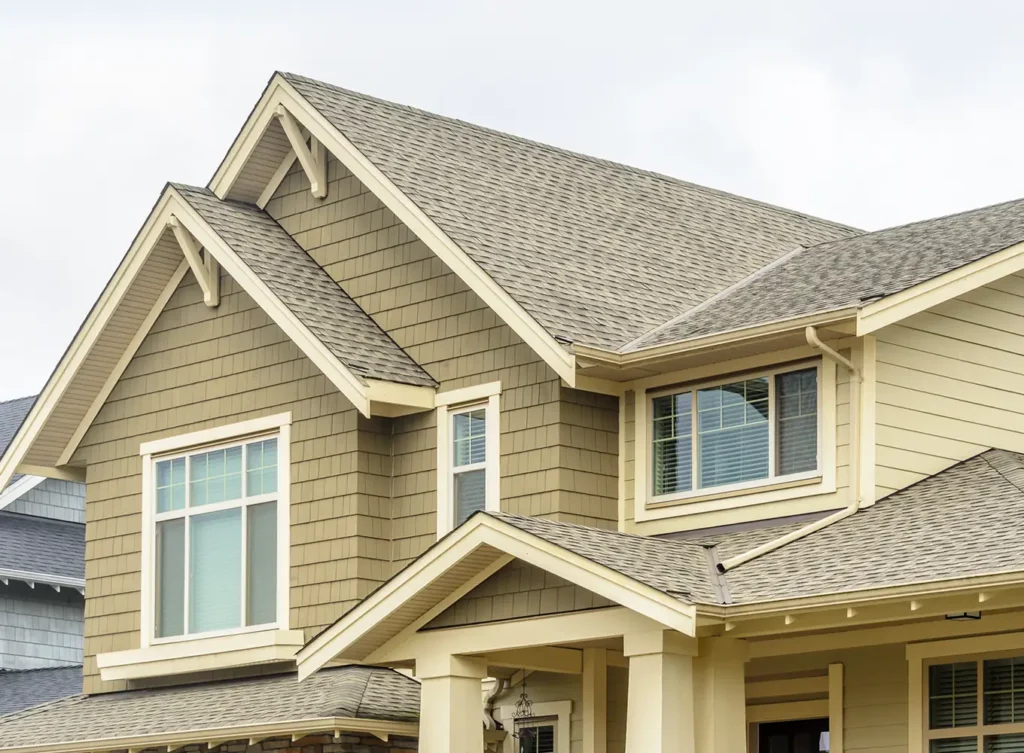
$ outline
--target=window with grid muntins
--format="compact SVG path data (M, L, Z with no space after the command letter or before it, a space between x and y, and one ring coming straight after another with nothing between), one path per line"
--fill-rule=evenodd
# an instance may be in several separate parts
M473 513L486 508L486 469L487 465L486 440L486 407L479 407L452 413L452 488L455 522L455 527L466 521Z
M819 389L817 368L803 368L654 396L651 402L652 488L655 497L776 479L783 479L818 472L819 438Z
M1006 657L930 665L928 673L928 726L927 733L929 753L1024 753L1024 657Z
M268 624L277 622L278 437L267 437L184 454L175 457L154 459L155 539L155 639L204 634Z

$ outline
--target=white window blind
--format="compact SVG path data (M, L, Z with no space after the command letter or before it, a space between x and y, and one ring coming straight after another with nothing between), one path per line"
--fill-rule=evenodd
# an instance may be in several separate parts
M466 521L473 513L486 508L486 471L487 467L486 408L478 407L455 412L451 415L452 427L452 483L455 527Z
M816 367L769 373L726 383L693 388L655 396L651 400L652 486L654 497L814 473L819 468L819 402L818 371Z
M278 437L270 437L154 460L155 511L154 637L163 638L218 632L274 623L277 619L278 564L277 559L278 514Z
M972 661L965 661L931 665L928 670L928 753L1024 753L1024 657L1006 657Z

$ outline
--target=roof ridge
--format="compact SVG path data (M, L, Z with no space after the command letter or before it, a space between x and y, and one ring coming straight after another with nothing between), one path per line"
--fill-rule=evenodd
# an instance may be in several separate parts
M910 228L921 225L970 215L991 210L1000 207L1024 203L1024 197L994 203L957 212L952 212L945 214L870 231L863 231L851 236L829 240L807 246L807 251L836 243L840 243L855 239L859 239L892 231Z
M20 668L0 668L0 674L8 673L12 674L17 673L29 673L55 670L74 669L81 669L84 664L78 663L79 664L60 665L40 667Z
M495 518L499 520L506 517L510 517L533 522L540 522L555 526L565 526L592 532L648 542L663 542L669 544L683 544L701 549L706 548L702 545L695 540L679 539L673 539L655 536L649 536L610 529L606 529L574 523L552 520L535 516L528 516L515 513L489 511L483 510L478 512Z
M699 191L785 213L836 228L861 233L861 229L796 210L709 186L688 181L655 171L557 146L469 121L367 94L299 74L283 71L276 72L286 79L304 81L383 105L398 108L443 121L457 123L472 129L590 162L598 163L638 175L687 187Z
M978 455L994 470L998 473L1009 483L1024 494L1024 459L1019 454L1000 448L992 448L983 452ZM1008 462L996 462L1005 458Z
M649 337L684 321L694 315L736 292L741 288L764 276L777 267L791 259L802 251L806 251L810 247L799 245L765 265L755 270L745 277L724 288L700 303L647 331L620 347L616 352L623 353L628 352Z
M21 397L11 398L4 400L0 400L0 406L2 406L11 403L23 401L30 399L34 400L39 395L27 395Z

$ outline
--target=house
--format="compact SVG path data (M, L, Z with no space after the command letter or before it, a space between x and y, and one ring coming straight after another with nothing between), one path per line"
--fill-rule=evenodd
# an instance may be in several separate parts
M872 233L360 95L299 76L275 73L206 188L168 184L0 461L0 487L18 472L86 483L86 608L83 694L0 720L0 752L420 750L424 753L665 751L1009 752L1024 746L1024 200Z
M84 588L84 486L78 482L16 474L0 487L0 663L0 715L82 692ZM35 400L34 396L0 402L0 454L5 449Z

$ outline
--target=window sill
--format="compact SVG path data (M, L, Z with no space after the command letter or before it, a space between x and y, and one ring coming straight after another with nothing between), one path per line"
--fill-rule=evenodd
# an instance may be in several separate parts
M710 490L706 492L687 493L670 497L650 500L646 505L647 509L657 509L707 501L729 498L793 488L822 484L824 478L819 474L814 475L754 485L745 485L737 487L722 488L716 491Z
M273 629L259 632L243 633L160 644L138 649L101 654L97 656L97 664L103 681L140 679L291 660L304 642L302 631Z

